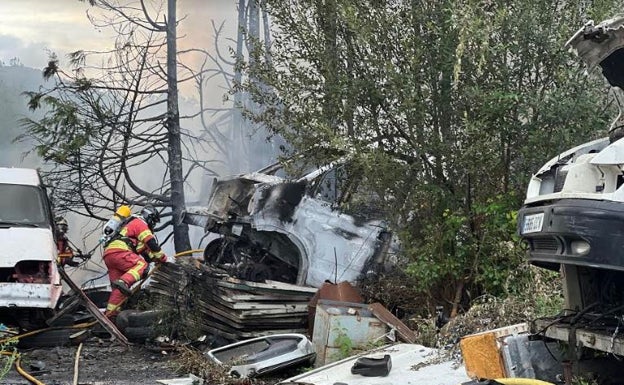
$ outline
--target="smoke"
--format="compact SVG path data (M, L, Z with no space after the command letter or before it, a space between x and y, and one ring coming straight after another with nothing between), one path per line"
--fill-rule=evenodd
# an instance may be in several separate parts
M229 93L234 75L233 58L240 35L239 16L237 2L222 0L208 2L201 0L178 1L179 28L177 33L180 38L178 49L182 52L194 48L208 51L213 59L205 62L202 55L182 54L180 58L183 63L196 69L204 65L209 69L217 69L221 73L202 83L204 106L208 108L204 115L182 121L182 129L191 134L210 140L213 144L204 148L204 152L196 154L206 160L215 160L212 172L195 172L187 182L185 190L187 202L191 205L206 204L214 175L220 176L254 171L276 160L280 143L266 142L267 132L261 127L253 125L242 118L241 111L234 108L234 100ZM22 91L37 90L42 83L41 70L27 67L43 68L47 62L49 53L54 52L58 54L61 66L66 65L66 53L83 49L101 50L111 48L113 41L112 37L90 25L85 14L90 9L84 4L74 0L67 8L59 7L37 16L38 22L28 23L29 13L23 7L39 7L42 3L37 0L24 0L20 2L0 2L0 13L13 16L0 29L0 60L14 65L0 67L0 110L4 114L0 125L3 132L15 137L21 133L18 122L19 118L34 116L27 110ZM101 248L96 247L102 223L72 214L67 214L66 218L70 225L68 235L73 243L84 252L96 249L93 258L83 269L74 273L78 283L95 278L106 272L101 256ZM20 167L40 167L44 164L32 151L33 143L24 142L16 144L0 142L0 165ZM195 114L200 106L197 84L189 83L180 88L180 110L182 116ZM205 239L203 229L191 225L190 235L193 248L203 248L209 239ZM167 255L174 255L173 243L170 239L162 246ZM162 241L169 233L168 229L157 234ZM92 284L107 284L107 277L103 277ZM249 28L249 12L243 12L246 16L244 28ZM57 28L43 28L51 23L56 24ZM58 29L62 19L67 27ZM258 34L265 32L256 25ZM29 31L22 31L26 24Z

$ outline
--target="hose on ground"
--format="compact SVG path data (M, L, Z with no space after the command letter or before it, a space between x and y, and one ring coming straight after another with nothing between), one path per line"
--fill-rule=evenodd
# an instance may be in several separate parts
M495 381L505 385L554 385L552 383L536 379L524 378L503 378L499 379L495 379Z
M0 355L10 356L14 356L15 360L14 364L17 372L27 380L36 385L45 385L44 383L38 380L31 375L27 372L21 367L21 356L17 351L11 352L4 351L0 351Z
M0 345L11 341L17 341L22 338L53 330L70 329L82 329L91 327L98 323L97 321L82 323L70 326L55 327L51 327L33 330L28 332L6 338L0 339ZM12 352L0 351L0 354L5 355L16 355L15 365L17 372L29 381L36 385L46 385L32 376L21 367L21 360L20 353L16 352ZM186 255L192 254L198 252L203 252L203 249L193 249L174 254L175 258ZM74 379L74 384L77 379L76 372Z

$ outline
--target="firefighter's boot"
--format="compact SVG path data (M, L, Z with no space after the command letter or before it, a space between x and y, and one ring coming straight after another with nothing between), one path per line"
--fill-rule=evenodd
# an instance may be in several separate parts
M128 286L123 280L119 279L117 279L111 283L111 286L120 290L122 294L126 296L130 296L133 294L131 290Z

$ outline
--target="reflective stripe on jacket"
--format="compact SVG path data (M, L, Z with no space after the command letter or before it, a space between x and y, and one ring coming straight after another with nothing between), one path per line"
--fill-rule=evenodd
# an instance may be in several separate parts
M139 254L143 253L145 251L149 251L146 244L150 239L154 238L154 235L142 218L135 217L122 227L117 237L106 246L104 252L116 250L125 250L135 252ZM126 240L134 245L134 250L126 241Z

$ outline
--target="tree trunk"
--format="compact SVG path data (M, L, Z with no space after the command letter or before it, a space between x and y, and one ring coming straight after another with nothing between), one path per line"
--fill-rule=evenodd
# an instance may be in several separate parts
M463 279L457 283L457 284L451 310L450 317L451 318L455 318L458 314L464 287L465 283Z
M177 46L176 25L177 21L176 10L176 0L168 0L167 41L167 80L168 84L167 107L167 124L169 145L168 148L168 162L171 185L171 194L172 216L174 236L174 247L177 252L185 251L191 248L188 230L188 225L182 222L182 215L185 208L184 179L182 164L182 155L178 98L177 75Z

